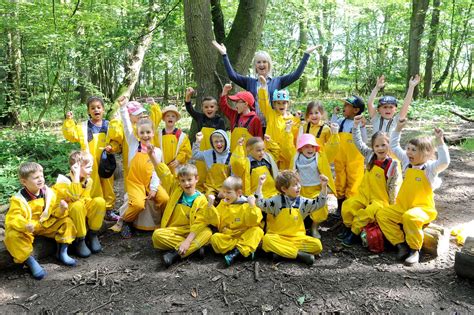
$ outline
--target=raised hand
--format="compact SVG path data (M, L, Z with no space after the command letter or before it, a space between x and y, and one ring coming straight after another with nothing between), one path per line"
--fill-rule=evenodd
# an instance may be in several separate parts
M207 198L208 200L208 206L209 208L213 207L216 197L212 194L209 194Z
M442 129L436 127L435 129L434 127L434 132L436 140L439 144L443 144L444 142L444 134Z
M330 127L331 134L338 134L339 130L339 125L336 123L332 123L331 122Z
M358 115L354 117L354 127L357 127L362 124L363 115L362 117L362 115Z
M381 75L381 76L377 78L376 86L377 90L378 88L379 90L384 88L385 86L385 79L384 75Z
M259 77L259 81L262 87L266 87L267 82L266 81L265 77L261 75Z
M402 118L404 119L400 119L398 123L397 122L396 131L401 131L406 125L408 121L406 118Z
M290 120L287 120L285 123L285 132L287 132L287 133L291 132L293 124L293 122L290 118Z
M333 114L338 114L340 111L340 107L337 106L333 108Z
M146 99L146 103L151 104L149 105L155 104L154 98L152 97L147 97Z
M200 142L199 143L203 140L203 134L202 132L198 132L195 136L196 140L196 142Z
M111 153L112 149L112 146L110 145L106 145L105 148L104 148L107 153Z
M118 100L117 99L118 103L121 107L125 107L128 101L128 98L126 96L121 96Z
M264 137L264 141L269 142L272 140L270 136L271 135L265 134Z
M226 48L224 44L220 44L216 42L218 41L213 40L212 43L214 47L218 50L221 55L225 55L227 52Z
M327 186L329 180L328 177L322 174L320 174L320 180L321 186Z
M245 142L245 138L244 137L240 137L242 138L239 138L238 143L239 146L243 146L244 142Z
M255 207L256 205L256 200L255 196L251 195L247 197L247 200L250 207Z
M321 45L317 45L315 46L311 46L306 49L305 52L306 53L310 54L317 49L318 49L318 50L322 48L322 46Z
M191 87L187 87L185 93L185 101L188 102L191 100L191 96L193 95L194 91L195 90Z
M301 120L302 114L301 110L297 110L296 114L295 112L295 117L300 118Z
M266 174L263 174L259 176L259 178L258 185L262 186L266 180Z
M168 166L172 168L176 168L179 164L180 163L176 160L171 161L168 165Z
M418 85L420 81L420 77L419 74L415 74L417 75L411 77L409 81L409 85L410 87L414 87Z

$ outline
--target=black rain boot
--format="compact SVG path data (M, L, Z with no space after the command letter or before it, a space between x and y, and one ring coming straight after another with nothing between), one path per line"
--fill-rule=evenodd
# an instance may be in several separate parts
M350 232L350 233L347 237L342 240L342 245L347 246L345 247L350 247L358 242L360 239L359 235L357 235L352 232Z
M90 250L93 254L98 253L102 251L102 247L99 241L98 236L98 231L95 231L89 230L87 235L87 239L89 246Z
M342 199L337 199L337 203L338 205L336 211L334 215L335 218L340 219L341 219L342 207L343 202L347 199L345 198L340 198Z
M397 250L397 254L396 256L397 260L402 261L410 254L408 246L407 247L406 243L400 243L396 245Z
M313 264L315 260L314 255L312 255L312 254L300 251L298 251L297 256L297 260L304 263L308 265L313 265Z
M351 231L351 229L345 226L343 226L341 232L337 234L336 238L341 241L343 240L350 235Z
M233 263L236 258L241 255L240 251L236 248L233 249L233 250L227 253L224 257L227 264L229 266Z
M167 268L178 261L180 257L179 253L175 250L173 250L168 252L163 255L163 260L166 267Z

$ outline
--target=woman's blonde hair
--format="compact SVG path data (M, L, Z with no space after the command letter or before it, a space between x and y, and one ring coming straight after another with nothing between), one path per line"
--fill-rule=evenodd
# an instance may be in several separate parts
M268 52L264 51L257 51L254 56L253 61L253 68L254 74L258 79L258 74L256 66L257 58L260 57L268 62L268 76L272 76L272 61L271 57Z

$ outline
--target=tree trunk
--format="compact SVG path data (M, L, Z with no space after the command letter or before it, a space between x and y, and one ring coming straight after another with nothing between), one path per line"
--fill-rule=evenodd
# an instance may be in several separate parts
M431 90L432 84L433 70L434 56L434 52L436 47L439 24L439 20L440 10L439 8L441 0L433 0L433 9L432 16L430 24L430 32L428 45L427 50L425 69L424 78L424 83L423 96L426 98L431 97L432 92Z
M125 76L117 91L115 102L122 96L130 97L131 96L137 82L146 51L147 51L151 43L154 31L157 25L157 17L156 13L158 10L157 6L154 2L154 0L149 0L149 7L147 15L147 22L143 31L143 35L139 37L130 55L127 63L125 67Z
M328 81L329 73L329 59L327 55L326 54L322 54L320 58L321 66L321 74L320 87L320 91L324 93L329 91Z
M212 23L213 21L215 40L219 43L223 43L225 39L225 31L224 16L221 7L220 0L211 0L211 5Z
M304 51L307 49L308 43L308 18L305 14L305 17L299 23L299 40L300 50ZM298 97L301 97L306 94L307 85L308 83L308 79L305 73L303 73L303 74L299 80L298 93ZM304 7L308 7L308 1L306 0L303 2Z
M429 0L412 0L412 11L410 23L409 39L408 60L408 70L407 72L406 85L408 89L408 83L411 77L420 73L420 53L421 39L424 29L424 24L429 3ZM419 91L417 86L414 91L413 97L416 98L418 95Z

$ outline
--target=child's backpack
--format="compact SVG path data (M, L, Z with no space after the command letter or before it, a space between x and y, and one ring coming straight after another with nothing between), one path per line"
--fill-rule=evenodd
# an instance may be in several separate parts
M363 228L361 234L362 244L366 247L372 252L379 253L384 251L384 239L383 234L380 228L377 223L370 223Z

